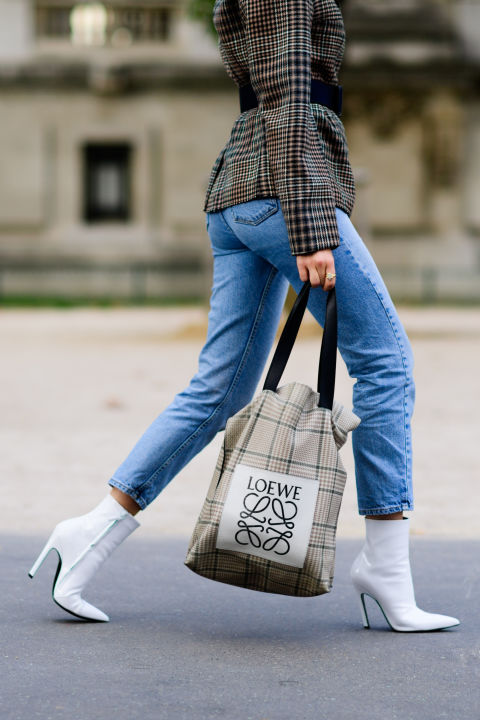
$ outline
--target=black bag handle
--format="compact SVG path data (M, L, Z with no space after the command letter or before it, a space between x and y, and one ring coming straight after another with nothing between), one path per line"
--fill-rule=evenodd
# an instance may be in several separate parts
M332 410L335 384L337 344L337 313L335 287L327 295L325 320L321 348L318 371L317 390L320 395L318 406L324 408ZM308 301L311 284L307 279L298 295L286 321L269 368L263 388L276 391L293 347Z

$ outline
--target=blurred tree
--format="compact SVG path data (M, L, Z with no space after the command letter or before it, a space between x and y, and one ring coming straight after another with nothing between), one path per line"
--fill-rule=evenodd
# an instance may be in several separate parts
M213 23L213 7L216 0L190 0L187 6L187 13L191 18L203 21L208 31L216 37L217 33Z

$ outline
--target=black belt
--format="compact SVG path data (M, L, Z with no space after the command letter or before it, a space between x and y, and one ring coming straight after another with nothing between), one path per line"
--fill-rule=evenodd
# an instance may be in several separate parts
M342 86L329 85L319 80L311 78L311 93L310 102L318 103L327 107L340 116L342 111ZM258 100L252 85L248 84L239 88L240 111L244 112L258 106Z

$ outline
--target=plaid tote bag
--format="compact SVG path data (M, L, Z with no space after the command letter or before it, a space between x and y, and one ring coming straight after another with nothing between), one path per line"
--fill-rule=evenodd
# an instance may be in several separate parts
M337 340L337 315L335 289L328 292L316 391L297 381L277 387L295 341L308 301L310 282L306 280L286 321L269 369L262 392L227 421L222 445L208 492L189 543L185 564L194 572L210 579L259 591L298 596L314 596L329 592L333 582L337 522L347 474L338 453L346 441L348 432L358 426L360 418L333 400L336 366Z

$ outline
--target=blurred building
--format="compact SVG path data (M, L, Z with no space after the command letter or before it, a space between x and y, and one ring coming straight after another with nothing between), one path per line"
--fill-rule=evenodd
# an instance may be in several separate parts
M0 0L0 96L1 118L0 149L0 295L26 295L118 297L204 296L209 279L205 270L209 249L202 206L208 175L219 144L232 118L231 97L223 90L230 85L219 62L216 40L205 33L203 26L188 20L184 0L112 0L106 3L88 3L65 0Z
M188 17L186 0L112 0L103 3L62 0L0 0L0 101L2 124L0 139L0 295L28 295L118 297L204 296L209 291L211 259L202 206L209 172L239 110L237 94L220 61L216 40ZM480 299L480 0L348 0L342 3L348 38L342 81L346 90L344 119L359 187L354 219L374 254L394 297Z
M408 297L432 300L441 298L480 299L480 0L347 0L342 4L347 32L347 49L342 79L346 90L345 122L352 160L358 176L358 196L356 218L393 294L397 297Z

